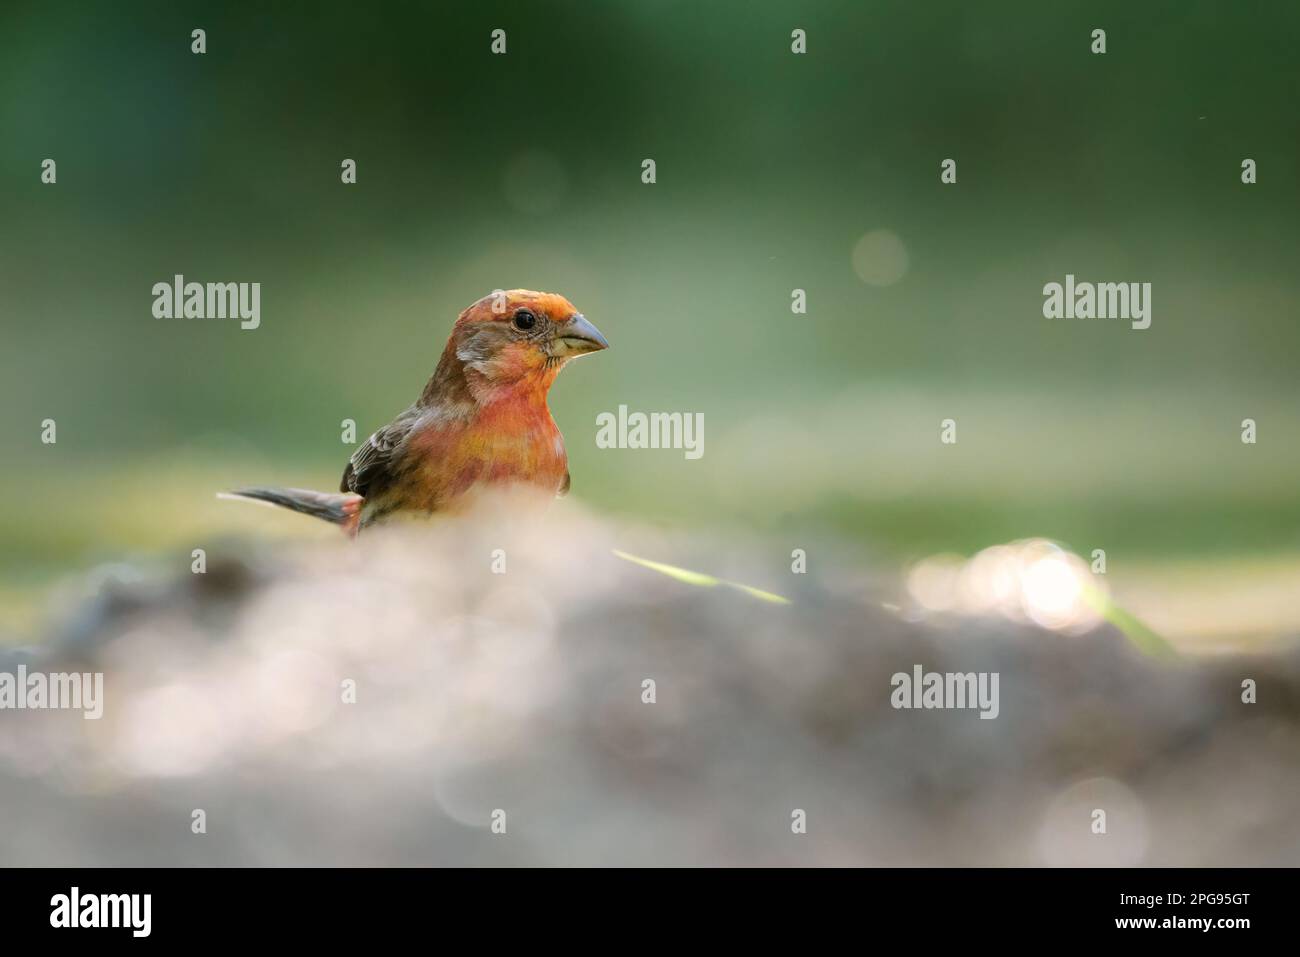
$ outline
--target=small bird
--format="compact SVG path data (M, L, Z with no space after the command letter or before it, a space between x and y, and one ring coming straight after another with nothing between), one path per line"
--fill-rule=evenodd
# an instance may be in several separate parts
M525 486L553 497L568 492L570 481L563 439L547 405L547 393L562 367L572 358L608 348L608 341L564 296L520 289L494 292L465 308L455 323L439 363L416 403L373 434L352 456L343 473L339 494L302 489L257 487L236 490L232 496L271 503L340 525L350 535L387 518L450 511L469 501L474 490Z

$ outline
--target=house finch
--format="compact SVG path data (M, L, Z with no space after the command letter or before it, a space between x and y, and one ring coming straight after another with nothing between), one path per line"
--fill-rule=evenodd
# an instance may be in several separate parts
M544 492L549 497L566 493L570 482L562 436L547 407L547 394L552 383L568 359L609 347L603 335L561 295L524 290L498 291L472 304L457 319L437 367L416 403L374 434L350 457L337 494L300 489L255 487L237 490L233 496L264 501L339 524L350 535L389 516L432 513L455 508L474 489L524 486Z

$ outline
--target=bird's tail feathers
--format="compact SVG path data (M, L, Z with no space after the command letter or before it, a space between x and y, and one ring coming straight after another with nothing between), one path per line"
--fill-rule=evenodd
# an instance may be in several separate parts
M219 497L249 500L267 503L321 519L340 526L350 535L356 535L363 497L352 493L327 493L304 489L291 488L249 487L223 494Z

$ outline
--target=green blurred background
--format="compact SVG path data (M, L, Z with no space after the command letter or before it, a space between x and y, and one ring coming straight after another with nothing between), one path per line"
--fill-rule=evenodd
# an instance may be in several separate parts
M1267 565L1288 580L1300 550L1298 122L1300 6L1289 3L629 2L579 2L223 5L6 3L0 18L0 417L4 438L0 566L11 602L70 570L148 549L188 550L204 536L257 528L293 536L334 534L303 519L215 502L216 490L254 482L333 488L352 448L340 442L340 420L354 418L361 440L418 396L460 308L498 286L562 291L606 333L614 348L565 371L551 397L569 448L574 494L597 508L658 523L756 530L790 546L830 535L894 562L1038 534L1149 567ZM1041 288L1070 272L1081 280L1153 283L1153 327L1138 333L1122 321L1044 320ZM178 273L191 280L262 282L262 325L153 318L151 286ZM595 448L595 416L622 403L634 410L704 412L705 455ZM860 238L881 229L898 238L907 268L888 286L863 282L852 257ZM958 445L939 444L939 421L957 419ZM507 30L508 55L490 55L489 32ZM958 184L940 185L940 161L958 160ZM808 315L791 315L791 289L807 289ZM43 158L57 159L58 185L40 184ZM43 418L58 421L58 445L40 444ZM1259 183L1240 183L1242 158L1258 161ZM338 179L344 157L358 161L357 186ZM1258 445L1240 443L1244 417L1258 421ZM794 27L808 31L808 54L789 52ZM207 30L207 54L189 52L193 28ZM1107 54L1088 51L1095 27L1107 30ZM640 182L645 157L656 159L658 183Z

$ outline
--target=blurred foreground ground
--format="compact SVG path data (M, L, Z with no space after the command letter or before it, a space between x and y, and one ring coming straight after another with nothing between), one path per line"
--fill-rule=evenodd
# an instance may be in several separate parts
M788 552L757 541L665 534L596 517L562 501L539 523L460 522L365 536L354 548L339 540L209 546L207 574L191 575L187 557L168 568L103 568L62 597L66 611L33 646L0 650L0 668L105 671L105 717L91 722L74 712L0 712L0 857L5 865L942 864L1295 865L1299 860L1300 649L1283 639L1254 652L1147 658L1108 625L1069 635L992 615L924 615L896 574L873 570L827 546L808 545L809 574L790 574ZM981 721L975 711L893 710L889 677L919 664L927 670L1000 673L1000 716ZM692 586L614 557L616 548L784 594L787 606L733 588ZM1091 834L1093 808L1107 810L1108 834ZM1241 703L1241 681L1257 680L1259 703ZM807 834L791 834L792 810L807 811ZM191 833L193 809L207 812L207 834ZM507 834L489 830L494 809L506 811ZM342 702L341 684L356 681L356 704ZM645 678L656 681L656 703L642 703ZM491 571L496 548L505 550L506 573Z

